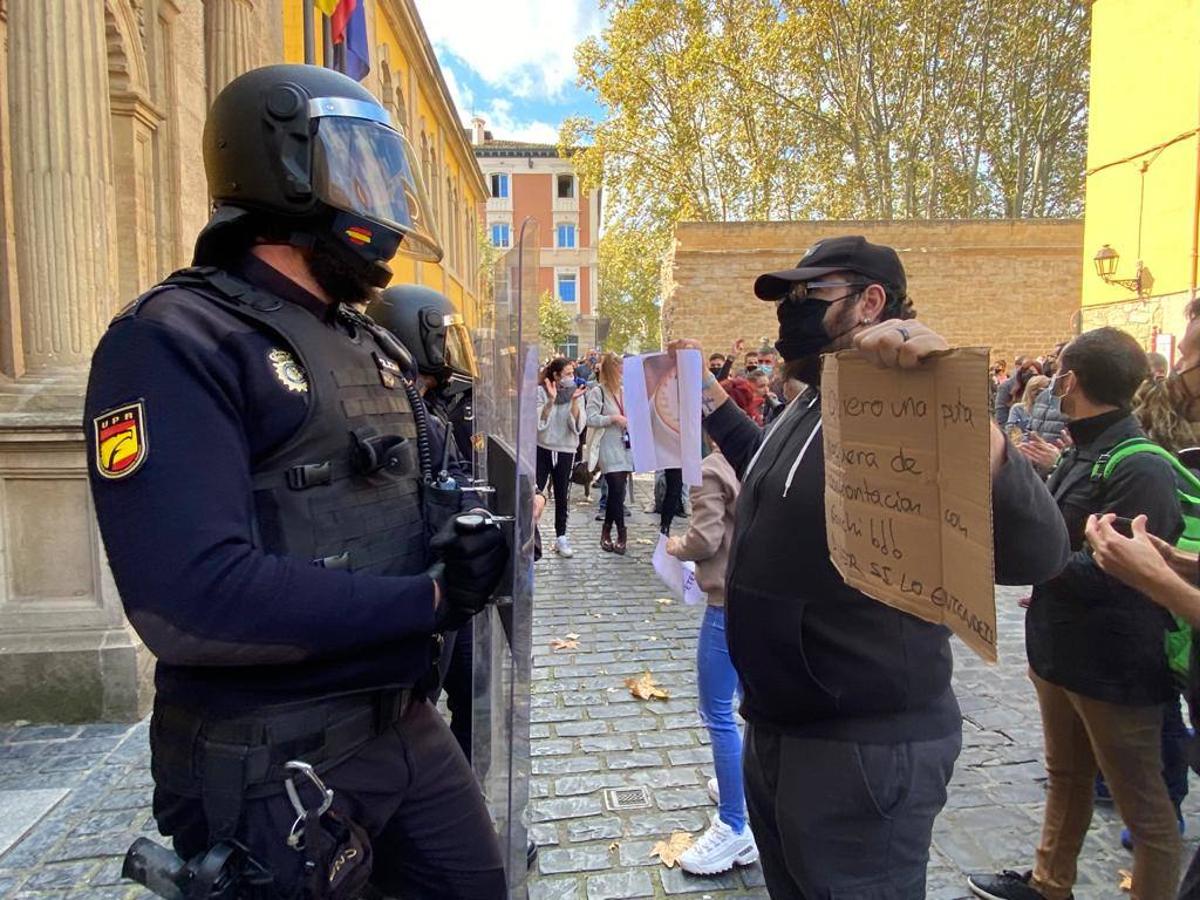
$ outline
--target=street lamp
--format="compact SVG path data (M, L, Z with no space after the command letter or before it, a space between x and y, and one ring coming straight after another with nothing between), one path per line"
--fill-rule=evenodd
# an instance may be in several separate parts
M1142 290L1142 284L1143 264L1141 260L1137 260L1134 278L1119 278L1115 276L1120 257L1118 251L1105 243L1095 255L1093 260L1097 275L1106 283L1119 285L1141 296Z

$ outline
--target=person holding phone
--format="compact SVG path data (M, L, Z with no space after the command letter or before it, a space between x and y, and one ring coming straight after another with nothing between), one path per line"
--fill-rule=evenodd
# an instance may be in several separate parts
M562 356L550 361L543 371L538 391L538 428L536 470L537 489L543 492L549 480L553 483L555 510L555 552L566 559L574 556L566 531L568 519L570 476L580 436L585 426L583 403L586 388L576 384L574 363Z

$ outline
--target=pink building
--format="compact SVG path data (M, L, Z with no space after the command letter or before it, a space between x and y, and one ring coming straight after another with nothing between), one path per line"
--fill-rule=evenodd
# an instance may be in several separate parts
M534 218L539 224L540 264L538 275L538 293L549 291L569 308L575 321L575 331L559 351L572 358L598 345L596 305L598 294L598 232L600 220L600 192L582 192L570 159L561 157L555 145L497 140L484 127L484 121L476 117L472 131L473 150L491 191L486 203L485 225L493 246L509 248L518 240L520 225L527 218Z

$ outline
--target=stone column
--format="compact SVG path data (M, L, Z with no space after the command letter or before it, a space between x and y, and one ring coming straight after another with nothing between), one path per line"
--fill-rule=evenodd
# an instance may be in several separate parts
M116 305L112 229L113 201L109 131L108 70L103 3L72 0L9 0L8 26L13 196L25 363L30 373L86 364Z
M261 22L257 15L252 0L204 0L204 27L207 97L210 106L221 89L237 76L257 66L260 43L262 36L259 32Z
M13 214L11 168L0 164L0 376L18 377L24 373L24 361L18 287L16 248ZM8 53L7 0L0 0L0 160L11 160L11 153L8 80Z

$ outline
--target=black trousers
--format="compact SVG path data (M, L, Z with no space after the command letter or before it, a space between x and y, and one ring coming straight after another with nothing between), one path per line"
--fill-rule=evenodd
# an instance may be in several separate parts
M672 521L675 516L679 514L681 506L683 485L682 478L682 470L678 468L663 469L664 481L664 492L660 509L660 532L669 535Z
M567 451L554 451L538 446L536 456L536 477L538 490L544 492L547 481L552 480L553 484L555 511L555 529L556 537L565 535L567 526L569 493L571 483L570 478L575 454Z
M322 775L326 785L334 791L333 808L365 829L370 837L374 860L371 884L386 894L404 897L506 899L507 889L500 848L479 784L450 730L430 702L415 702L400 721ZM298 896L303 879L304 854L287 847L286 840L296 815L285 793L245 803L236 836L272 871L280 897ZM200 801L155 788L153 807L161 833L173 838L176 852L186 859L207 849L207 825Z
M866 900L924 900L927 869L934 820L946 802L946 787L961 747L961 733L930 741L889 744L870 744L788 736L770 729L747 725L744 759L745 789L751 827L759 849L767 889L772 900L816 900L833 896Z
M623 514L625 503L626 486L629 473L622 471L605 473L604 477L607 487L607 499L604 518L604 527L609 528L616 522L619 534L625 533L625 520Z

